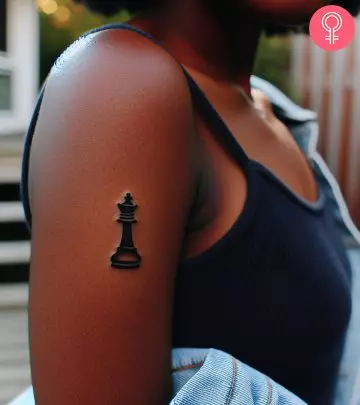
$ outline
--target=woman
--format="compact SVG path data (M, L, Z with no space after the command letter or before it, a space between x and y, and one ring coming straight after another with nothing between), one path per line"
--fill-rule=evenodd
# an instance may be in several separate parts
M32 249L30 299L30 335L33 381L37 405L126 404L166 404L171 396L170 353L172 347L219 348L263 372L312 405L331 405L350 310L349 269L343 246L306 161L284 126L273 116L265 98L258 95L255 108L250 98L249 80L260 34L265 24L303 24L325 0L193 0L131 1L86 1L96 11L111 13L126 6L142 13L122 29L108 27L84 36L64 53L53 68L30 129L25 152L23 192L26 212L32 225ZM343 3L354 11L358 8L358 0Z

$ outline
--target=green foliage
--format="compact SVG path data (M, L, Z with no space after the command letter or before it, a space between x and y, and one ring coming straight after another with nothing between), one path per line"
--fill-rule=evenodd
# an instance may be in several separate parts
M288 37L269 37L263 36L260 43L257 57L254 69L254 74L262 78L267 80L276 86L286 94L291 97L294 96L290 81L290 45Z
M41 83L44 81L54 63L60 54L75 40L83 33L97 26L109 23L128 20L129 16L127 12L123 12L116 16L108 19L95 15L86 11L84 7L76 6L69 0L57 0L58 6L68 7L71 12L69 20L61 23L56 17L56 13L52 15L48 15L40 11L40 75Z

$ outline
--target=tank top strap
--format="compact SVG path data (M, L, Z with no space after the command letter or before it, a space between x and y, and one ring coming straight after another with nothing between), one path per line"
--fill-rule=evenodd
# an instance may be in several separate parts
M44 93L45 89L46 81L41 89L38 97L36 103L27 132L25 136L24 147L23 151L22 164L21 176L20 183L20 196L22 203L24 211L26 223L30 231L31 229L31 214L29 198L28 187L29 164L30 156L30 152L32 141L36 126L39 114Z
M246 153L222 118L210 102L204 93L195 81L186 70L182 67L190 89L192 99L195 107L200 114L204 121L228 152L235 160L242 169L246 170L249 160L250 160Z

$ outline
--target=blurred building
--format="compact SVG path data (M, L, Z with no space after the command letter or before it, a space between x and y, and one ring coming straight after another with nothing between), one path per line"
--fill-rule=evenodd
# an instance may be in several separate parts
M25 129L28 124L30 115L34 105L34 100L38 91L38 74L39 34L38 15L33 0L0 0L0 136L16 134L23 134Z
M39 33L38 14L33 0L0 0L0 283L5 282L22 281L27 279L30 250L29 236L25 224L23 211L20 203L19 188L21 160L24 134L28 125L38 91L39 53Z

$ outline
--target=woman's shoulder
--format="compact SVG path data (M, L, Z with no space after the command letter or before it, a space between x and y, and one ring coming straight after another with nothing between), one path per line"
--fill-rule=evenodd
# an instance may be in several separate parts
M126 150L130 158L139 162L149 156L154 156L155 149L163 164L164 173L168 168L166 164L176 155L180 156L184 153L184 159L192 169L193 163L189 158L194 144L193 115L191 97L185 78L180 66L159 46L133 32L122 30L107 30L100 32L82 36L62 54L54 65L45 84L42 100L33 137L31 150L42 149L41 155L53 155L56 150L66 150L66 154L71 154L75 146L83 150L87 150L87 158L82 161L85 167L99 166L99 160L103 159L101 164L105 164L110 155L116 160Z
M108 29L97 32L93 32L82 36L65 50L55 63L46 81L41 109L45 113L39 115L39 123L52 117L58 121L60 116L73 117L79 125L85 125L91 118L104 117L104 127L115 125L123 127L141 117L145 126L161 121L170 126L177 123L181 126L186 123L191 134L192 116L192 105L190 92L181 67L163 48L136 33L122 29Z
M162 48L130 31L116 32L110 30L84 36L74 43L61 55L51 71L45 86L33 137L31 156L37 167L51 167L53 179L58 176L58 167L70 169L72 173L77 173L76 184L84 184L88 179L86 175L89 171L98 172L99 168L108 167L111 172L103 180L118 182L118 177L134 171L137 182L149 173L148 162L159 171L157 182L175 167L173 179L174 183L191 184L196 173L196 167L193 150L194 146L193 113L190 93L181 69ZM39 172L32 169L30 178L39 178ZM124 190L129 186L124 183Z
M105 84L110 84L115 88L122 84L124 79L129 82L134 84L134 89L142 86L151 85L154 92L163 89L174 93L178 89L183 92L189 93L186 80L180 65L171 55L155 42L143 35L118 25L119 26L105 26L85 33L70 45L57 59L50 72L47 83L56 81L66 85L66 81L76 79L80 86L83 79L89 84L94 81Z

